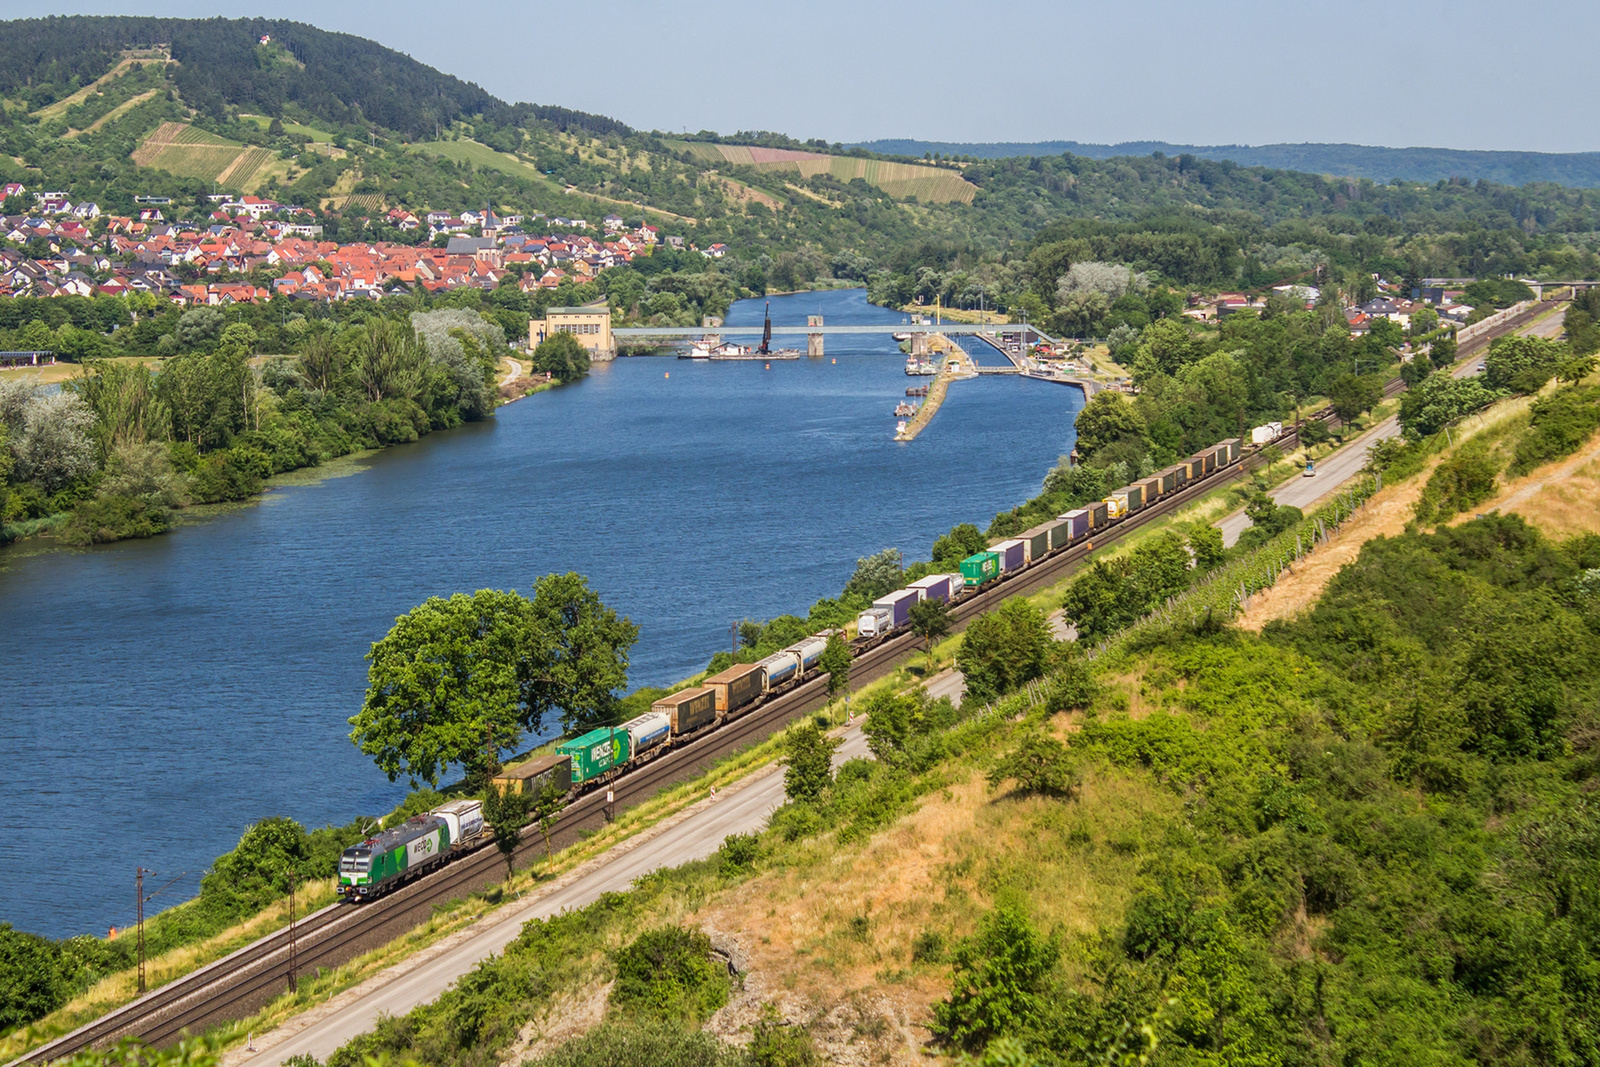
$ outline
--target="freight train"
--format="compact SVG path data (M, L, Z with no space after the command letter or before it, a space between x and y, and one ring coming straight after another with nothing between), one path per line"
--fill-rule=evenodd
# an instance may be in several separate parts
M841 631L823 631L751 664L738 664L704 679L702 683L658 699L646 713L617 726L601 727L558 744L555 752L503 770L491 787L516 792L541 793L549 788L570 799L705 732L744 715L815 676L828 639ZM958 573L928 575L876 600L858 617L851 651L857 655L908 629L911 605L929 599L952 604L1020 573L1054 555L1091 540L1153 504L1240 462L1243 450L1240 438L1226 440L1095 501L994 545L961 561ZM480 806L473 821L456 806L478 803L458 800L344 850L340 865L340 889L346 900L358 901L397 886L477 845L484 829ZM1283 434L1281 425L1269 424L1252 430L1252 448L1271 442Z

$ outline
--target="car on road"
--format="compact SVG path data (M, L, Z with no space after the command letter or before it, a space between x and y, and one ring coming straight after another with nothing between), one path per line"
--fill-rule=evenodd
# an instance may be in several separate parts
M1303 473L1303 477L1314 477L1316 473L1314 461L1308 460L1306 463Z
M1479 374L1485 373L1486 369L1486 363L1480 361L1474 369L1474 373Z

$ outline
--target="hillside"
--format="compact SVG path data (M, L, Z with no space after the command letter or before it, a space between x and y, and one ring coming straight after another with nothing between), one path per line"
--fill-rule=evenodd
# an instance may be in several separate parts
M1099 144L1068 141L981 143L938 142L909 139L879 139L856 146L878 154L921 157L928 154L979 159L1072 155L1099 160L1159 153L1171 156L1187 155L1217 161L1227 160L1244 167L1263 167L1379 181L1434 182L1453 178L1518 186L1542 182L1578 188L1600 187L1600 152L1556 153L1505 151L1479 151L1423 147L1399 148L1345 144L1193 145L1146 141Z

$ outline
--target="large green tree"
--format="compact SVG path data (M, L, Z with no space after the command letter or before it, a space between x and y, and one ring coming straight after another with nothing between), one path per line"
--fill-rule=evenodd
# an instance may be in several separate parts
M498 750L516 745L524 725L524 691L531 677L530 651L535 644L535 623L528 600L513 592L482 590L475 593L431 598L399 618L388 634L370 648L369 688L361 711L350 719L352 740L393 780L403 777L436 785L447 767L458 764L470 774L482 775L496 762Z
M533 351L532 362L534 371L551 374L557 381L568 382L578 379L588 372L590 365L590 354L571 333L557 332L540 343Z
M1012 597L992 611L978 617L967 626L956 660L964 676L967 695L982 700L992 700L1011 689L1044 674L1052 641L1044 615L1021 597Z
M614 722L619 693L627 683L628 653L638 637L639 626L607 607L579 573L547 575L536 582L529 615L528 647L522 725L532 731L540 730L551 716L557 716L564 729Z

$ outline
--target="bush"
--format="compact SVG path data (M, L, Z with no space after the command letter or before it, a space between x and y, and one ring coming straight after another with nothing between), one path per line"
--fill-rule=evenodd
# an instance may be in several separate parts
M934 1034L946 1043L973 1050L1004 1034L1014 1034L1031 1028L1040 1020L1044 987L1060 953L1056 941L1041 938L1026 915L1014 908L1002 907L985 918L977 933L959 942L952 955L953 971L951 997L934 1006Z
M190 489L194 500L201 503L213 503L246 499L262 490L265 477L263 470L270 474L271 465L264 454L254 449L230 449L210 453L199 459L190 475Z
M1020 742L990 770L987 779L992 788L997 788L1007 781L1014 781L1018 793L1033 793L1056 797L1076 797L1081 781L1079 773L1064 744L1037 726L1024 728Z
M106 494L79 505L57 536L64 543L77 546L111 542L123 539L149 537L169 529L171 525L171 513L161 505L126 496Z
M1494 492L1501 463L1485 440L1475 439L1467 443L1440 464L1428 481L1423 493L1413 509L1419 523L1440 523L1488 499Z
M74 991L74 984L64 962L61 947L49 939L15 930L9 923L0 922L0 1034L39 1019L65 1004Z
M609 998L611 1006L633 1016L678 1021L697 1026L728 1001L729 977L726 968L712 960L710 938L701 931L672 925L645 931L629 945L615 954L616 980Z
M1543 387L1570 356L1570 350L1565 343L1549 339L1520 335L1509 335L1493 339L1485 362L1484 380L1489 388L1520 393L1533 393Z
M642 1020L634 1022L608 1021L591 1032L572 1039L545 1056L524 1062L523 1067L736 1067L748 1061L741 1051L728 1046L710 1034L694 1031L661 1021ZM789 1061L767 1061L775 1064Z
M1530 427L1518 441L1509 471L1512 476L1519 476L1542 464L1575 453L1600 427L1600 387L1568 387L1535 401L1532 406Z
M973 620L968 626L956 657L957 663L964 675L968 694L975 699L990 700L1044 674L1052 641L1043 613L1018 596L1002 602L1000 607Z

